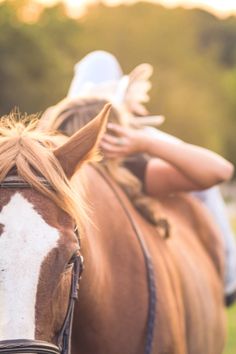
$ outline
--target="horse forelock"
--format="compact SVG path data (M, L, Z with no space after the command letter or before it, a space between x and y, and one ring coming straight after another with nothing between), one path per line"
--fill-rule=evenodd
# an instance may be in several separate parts
M16 173L37 190L52 200L61 208L74 218L77 224L80 224L81 217L86 218L86 214L82 198L76 190L72 186L68 180L60 164L53 153L53 149L58 145L58 141L65 140L66 138L57 134L42 132L36 129L39 119L35 116L27 116L21 117L17 114L12 114L1 118L0 124L0 181L3 181L6 176L14 169L18 172ZM39 175L44 177L52 188L47 188L38 177Z

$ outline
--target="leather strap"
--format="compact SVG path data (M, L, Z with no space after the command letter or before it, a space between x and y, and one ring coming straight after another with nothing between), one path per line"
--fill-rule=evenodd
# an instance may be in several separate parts
M0 342L0 353L2 354L19 353L28 353L47 354L60 354L59 348L57 346L50 343L44 341L34 340L21 339L17 339L15 340L5 340Z
M8 175L10 176L6 176L4 180L1 182L0 183L0 188L7 188L11 189L16 188L32 188L32 186L26 181L22 178L18 176L14 176ZM37 180L39 181L46 187L50 189L52 189L52 187L48 181L43 177L39 177L38 175Z
M84 267L83 262L83 258L77 250L77 253L74 258L73 263L73 270L71 282L71 285L70 300L66 316L62 327L60 332L58 336L58 345L60 349L61 354L70 354L71 350L71 339L73 319L74 308L75 302L78 298L78 295L79 281L81 277L83 270Z
M116 198L120 204L132 227L135 234L142 250L145 262L147 274L147 280L149 296L148 319L147 323L146 336L145 346L144 353L147 354L151 354L153 349L154 332L156 313L156 302L157 304L156 287L154 269L152 259L142 234L138 226L135 222L117 191L114 187L111 181L108 177L104 172L100 166L96 165L91 165L100 175L106 182L114 194Z

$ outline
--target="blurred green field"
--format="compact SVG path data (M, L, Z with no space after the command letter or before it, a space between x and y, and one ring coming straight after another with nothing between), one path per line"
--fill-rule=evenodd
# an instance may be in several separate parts
M224 353L225 354L235 354L236 352L236 305L235 305L228 310L227 311L228 332L228 336L227 343ZM235 232L236 230L236 217L233 221L233 225Z
M228 329L228 337L227 344L225 349L224 354L235 354L236 352L236 305L235 305L227 311Z

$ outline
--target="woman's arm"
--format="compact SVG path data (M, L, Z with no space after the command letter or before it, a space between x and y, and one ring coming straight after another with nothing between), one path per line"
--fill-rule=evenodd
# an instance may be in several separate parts
M148 194L153 195L158 195L180 191L185 191L205 189L231 178L234 169L232 164L217 154L204 148L190 144L184 142L159 131L139 130L127 128L114 124L108 124L109 132L116 135L105 134L103 139L101 145L106 157L111 158L123 157L137 153L146 153L153 157L148 164L145 176L145 188Z

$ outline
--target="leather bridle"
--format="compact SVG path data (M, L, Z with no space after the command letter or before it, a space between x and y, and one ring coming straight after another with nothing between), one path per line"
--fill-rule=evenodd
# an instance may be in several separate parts
M72 268L71 285L69 302L66 315L61 329L57 337L57 344L53 344L48 342L39 340L17 339L0 341L0 354L28 353L41 354L70 354L71 350L71 338L73 318L74 308L75 302L78 297L78 291L79 283L83 270L83 258L80 252L79 237L78 240L78 249L70 261ZM17 188L31 188L31 185L19 177L17 176L7 176L0 184L0 188L12 189ZM51 188L51 187L47 180L42 177L37 177L47 188ZM74 230L77 234L77 229Z

